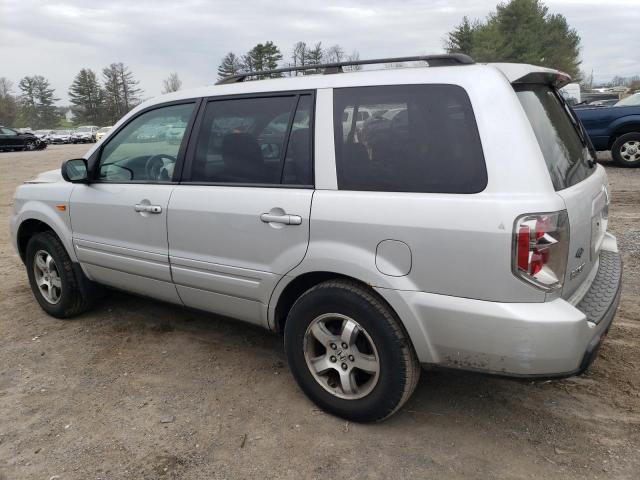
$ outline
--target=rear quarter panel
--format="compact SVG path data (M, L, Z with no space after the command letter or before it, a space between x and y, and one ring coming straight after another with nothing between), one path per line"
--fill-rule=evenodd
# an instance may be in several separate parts
M524 213L555 211L564 209L564 203L554 192L543 157L528 119L511 85L500 72L488 68L460 68L455 76L435 69L421 83L457 84L467 91L474 110L486 164L488 183L484 191L477 194L455 194L336 191L334 150L326 148L316 152L316 171L323 169L323 183L318 183L312 206L309 249L302 263L288 274L288 278L311 271L329 271L351 276L375 287L425 292L502 302L544 302L545 294L515 277L511 270L512 235L514 219ZM397 240L409 246L412 258L410 272L403 276L384 275L376 267L376 248L382 240ZM333 139L331 118L327 115L316 120L316 139ZM418 83L408 78L406 83ZM333 178L325 174L330 170Z

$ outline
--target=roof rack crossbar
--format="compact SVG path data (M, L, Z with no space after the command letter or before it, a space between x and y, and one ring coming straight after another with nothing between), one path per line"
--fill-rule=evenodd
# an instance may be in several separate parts
M313 64L301 66L287 67L269 70L244 72L233 75L227 76L216 82L216 85L236 83L241 82L250 77L260 77L289 72L294 72L314 70L322 70L324 74L337 73L342 72L344 67L363 65L388 64L418 61L426 61L430 67L460 65L468 65L476 63L472 58L464 54L456 54L448 54L416 56L347 61L321 64Z

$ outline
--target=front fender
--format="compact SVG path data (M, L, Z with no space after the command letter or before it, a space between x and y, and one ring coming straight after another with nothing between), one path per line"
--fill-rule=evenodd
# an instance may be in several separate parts
M36 220L44 223L49 226L60 239L73 262L78 262L72 242L72 232L69 211L69 200L72 188L61 192L43 192L48 189L46 185L24 185L25 190L29 190L29 199L21 195L20 187L16 195L15 204L16 211L11 220L12 242L18 253L18 235L21 227L27 220ZM61 212L56 206L63 205L67 208ZM33 192L38 192L34 196Z

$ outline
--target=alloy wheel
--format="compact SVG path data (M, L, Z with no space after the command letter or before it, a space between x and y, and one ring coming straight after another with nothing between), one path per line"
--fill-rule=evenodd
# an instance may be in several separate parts
M312 321L306 330L303 349L306 362L309 369L314 378L326 391L340 398L351 400L366 397L377 384L380 372L380 359L372 338L360 324L348 316L336 313L327 313L319 316Z
M34 257L33 264L33 268L36 284L43 298L50 304L56 304L60 301L62 290L62 286L60 276L55 262L52 256L44 250L38 250Z

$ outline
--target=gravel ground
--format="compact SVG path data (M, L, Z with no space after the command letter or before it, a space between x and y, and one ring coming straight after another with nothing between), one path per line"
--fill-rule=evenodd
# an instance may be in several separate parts
M351 424L321 412L299 391L286 366L280 337L244 324L119 293L113 293L92 311L68 322L46 316L32 297L23 265L9 244L7 223L14 189L22 181L84 153L89 147L68 145L35 152L0 153L0 272L3 278L0 313L0 480L49 479L112 479L333 478L568 478L637 479L640 471L640 306L640 169L628 170L606 164L613 193L610 229L618 237L625 264L623 296L618 314L596 362L584 376L556 381L520 381L463 373L425 372L413 397L399 413L384 423L368 425Z

